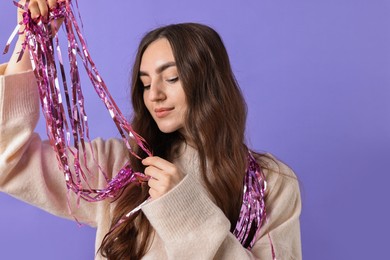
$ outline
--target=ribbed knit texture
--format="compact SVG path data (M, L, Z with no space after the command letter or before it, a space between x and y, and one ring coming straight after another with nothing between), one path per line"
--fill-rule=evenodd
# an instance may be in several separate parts
M15 117L26 116L26 113L36 116L37 114L37 108L39 104L38 93L38 89L31 88L31 82L35 82L35 78L33 72L23 73L10 76L0 76L0 87L0 121L2 122L6 121L11 120ZM5 98L9 99L14 101L11 103L2 101Z

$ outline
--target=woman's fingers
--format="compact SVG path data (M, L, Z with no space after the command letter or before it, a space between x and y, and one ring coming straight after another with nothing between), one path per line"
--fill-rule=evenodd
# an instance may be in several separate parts
M65 0L30 0L28 6L32 19L38 21L38 19L42 19L43 21L47 21L49 13L49 11L57 7L59 2L65 2ZM51 22L53 23L51 23L53 30L53 36L57 32L61 25L63 21L62 17L61 19L57 19ZM22 21L23 20L23 16L24 10L22 9L18 9L18 23ZM24 6L25 4L25 0L20 0L19 4ZM19 38L23 40L24 35L20 35Z
M30 9L31 17L34 19L38 19L41 15L41 13L38 2L36 1L30 1L29 6L28 4L29 11Z
M174 187L168 180L168 182L166 181L156 179L152 177L148 181L149 191L149 195L150 195L152 199L156 199L164 195L165 194Z
M56 8L57 6L57 0L49 0L47 1L49 9L49 10L52 9Z
M151 156L153 157L148 157L143 160L142 161L143 165L148 166L152 165L156 167L157 168L161 169L172 170L175 166L171 163L166 160L163 159L157 156Z
M178 170L178 168L173 164L159 157L148 157L141 162L146 166L145 170L145 174L151 177L148 182L148 186L150 187L149 192L150 196L154 199L160 197L166 193L178 184L182 180L184 176L182 172Z
M45 19L48 17L49 13L50 10L55 8L57 7L57 3L62 1L54 0L30 0L28 8L29 8L31 15L32 18L35 19L42 17ZM22 4L25 1L21 1Z
M170 187L169 185L169 181L166 181L165 174L163 171L153 166L149 166L145 168L145 173L146 175L151 177L148 181L149 191L149 195L150 195L152 199L156 199L164 194L169 191Z
M144 173L146 174L144 175L150 176L150 177L158 180L162 179L162 178L164 174L164 173L161 169L157 168L154 166L148 166L147 168L146 166Z
M45 18L44 19L48 18L49 10L46 0L38 0L38 5L41 17Z

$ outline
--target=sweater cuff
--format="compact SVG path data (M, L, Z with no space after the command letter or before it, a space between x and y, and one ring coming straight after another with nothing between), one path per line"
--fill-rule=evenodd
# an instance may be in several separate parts
M37 111L39 111L39 95L35 77L33 71L24 72L5 76L0 75L0 121L3 122L16 117L28 115L33 114L37 114Z
M188 174L179 184L163 196L143 206L142 209L151 224L163 241L170 241L179 239L198 228L210 219L210 216L217 214L219 219L226 219L223 212L211 201L203 187L192 175Z

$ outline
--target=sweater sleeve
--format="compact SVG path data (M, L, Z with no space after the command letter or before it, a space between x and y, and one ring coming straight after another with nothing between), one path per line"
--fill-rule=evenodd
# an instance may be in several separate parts
M72 191L68 195L63 173L59 167L55 152L47 141L42 141L38 134L33 132L39 117L39 97L33 72L29 71L14 75L0 76L0 190L28 203L38 207L55 215L71 219L76 218L81 222L94 226L98 223L97 217L109 209L108 202L88 203L82 200L77 208L76 198ZM90 172L95 175L98 171L95 161L104 169L109 176L118 171L125 164L124 147L119 140L111 139L107 141L99 139L92 141L91 146L94 150L94 158L88 144L86 152L88 162L93 162L89 166ZM104 178L92 178L92 186L101 188L106 184ZM68 206L68 197L72 210L71 215ZM0 72L4 70L5 65L1 65Z
M142 209L163 242L169 259L272 259L272 245L277 259L301 259L300 231L299 226L300 204L299 187L296 178L291 170L281 163L280 171L276 172L267 171L268 182L268 191L266 197L268 220L261 228L259 237L252 250L245 249L230 231L230 223L222 211L212 202L204 188L193 175L188 175L172 190L160 198L145 205Z

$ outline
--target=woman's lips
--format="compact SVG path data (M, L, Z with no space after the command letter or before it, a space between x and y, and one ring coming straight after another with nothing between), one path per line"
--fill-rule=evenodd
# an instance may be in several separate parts
M174 108L157 108L159 109L155 109L154 111L157 118L162 118L167 116Z

